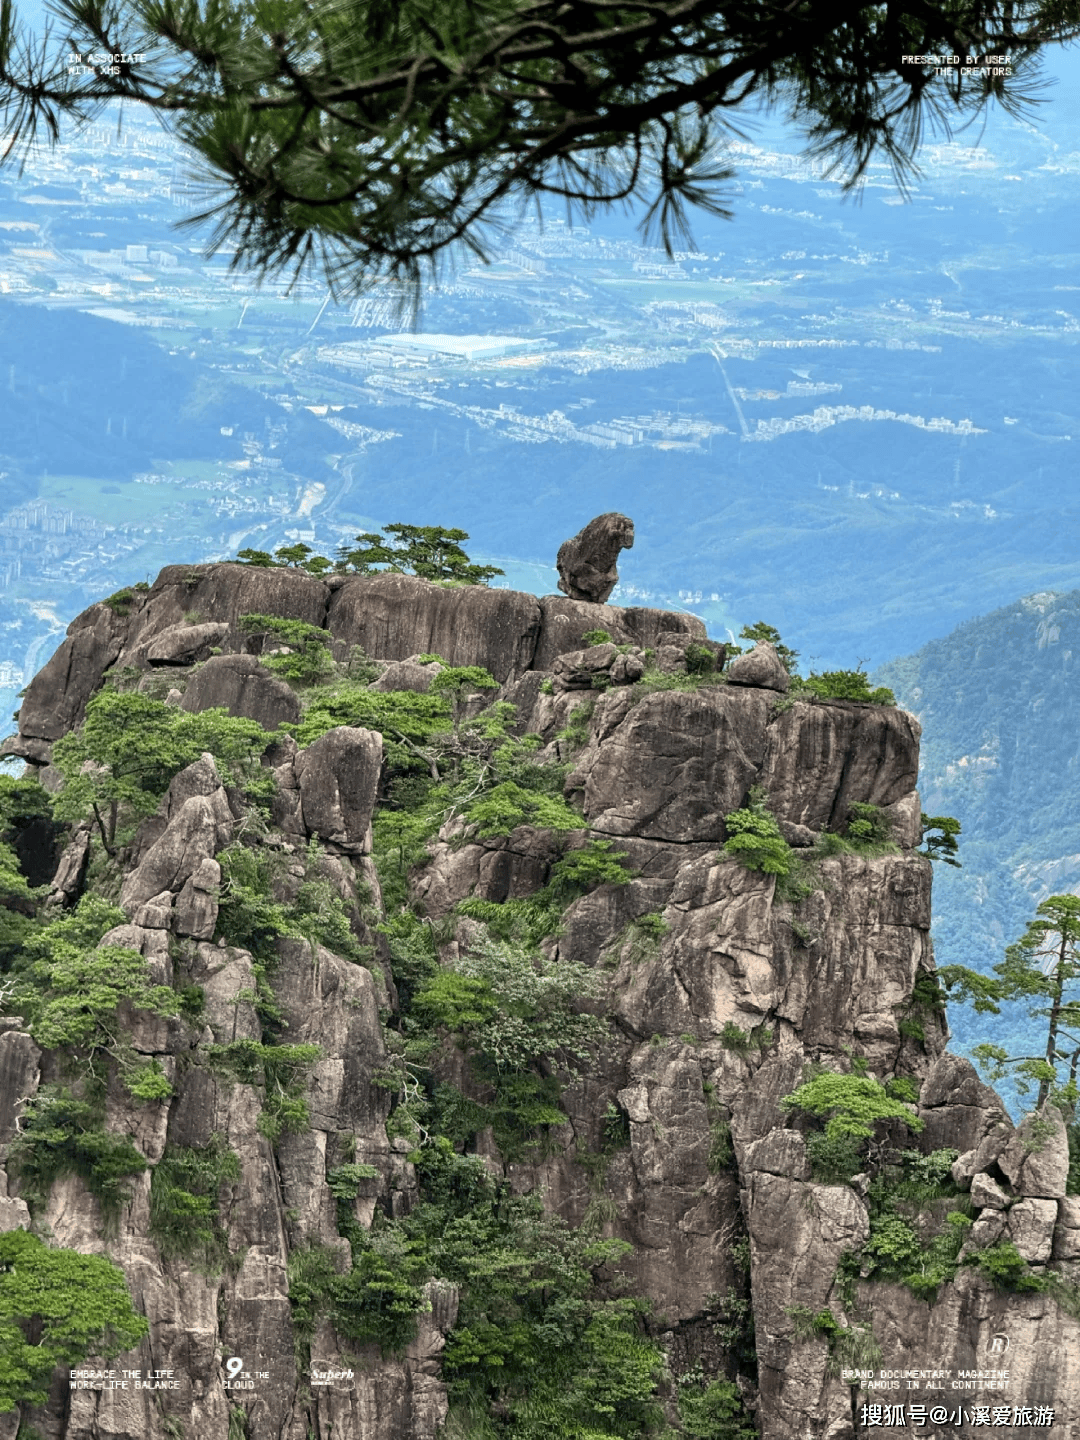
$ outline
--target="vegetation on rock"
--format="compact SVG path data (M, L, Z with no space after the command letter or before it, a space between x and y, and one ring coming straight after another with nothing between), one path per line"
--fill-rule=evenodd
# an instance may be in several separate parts
M293 566L316 576L332 571L337 574L373 574L383 572L414 575L429 580L461 584L487 584L491 578L504 573L499 567L475 565L460 546L470 536L461 529L396 523L383 526L386 534L366 532L357 535L354 545L339 546L336 562L315 553L302 542L276 549L273 556L262 550L242 549L236 557L240 562L258 567Z
M1015 1056L998 1043L984 1042L972 1051L996 1080L1011 1073L1019 1093L1025 1094L1037 1083L1037 1110L1051 1098L1070 1118L1075 1115L1080 1088L1080 896L1052 895L1038 905L1036 915L1018 941L1006 949L1005 958L993 967L994 977L957 965L944 966L937 972L943 986L958 1000L971 1003L978 1012L1000 1013L1002 1004L1021 1004L1029 1017L1042 1023L1041 1053Z
M0 1413L9 1413L18 1403L44 1404L57 1367L75 1366L91 1354L106 1361L136 1345L149 1329L146 1319L133 1310L122 1271L104 1257L46 1246L39 1237L18 1230L0 1235Z

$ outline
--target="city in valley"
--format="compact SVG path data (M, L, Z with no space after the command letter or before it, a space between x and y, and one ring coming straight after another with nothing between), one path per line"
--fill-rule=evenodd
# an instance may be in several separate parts
M733 143L735 222L701 221L695 249L667 254L617 216L578 226L556 213L510 217L486 264L467 258L417 293L383 283L335 299L317 273L254 279L228 250L206 255L205 232L180 225L208 201L179 145L156 122L138 115L87 126L0 176L0 484L0 709L8 707L83 606L170 563L214 559L302 539L327 555L364 528L429 518L469 529L475 554L504 568L506 584L542 592L554 589L554 550L592 512L615 507L633 514L643 538L624 566L620 598L694 608L718 635L793 605L819 619L826 646L843 647L833 595L844 567L857 569L897 528L949 540L954 568L978 563L981 527L1007 525L1024 503L1005 468L1025 446L1038 448L1040 498L1066 473L1074 397L1054 370L1080 331L1071 287L1043 266L1038 295L1027 272L1001 285L1004 242L970 241L946 261L933 233L954 234L963 211L1012 220L1038 191L1054 197L1071 183L1072 159L1022 133L1006 137L1015 153L955 143L927 147L921 184L905 209L886 170L870 169L858 205L841 203L839 184L775 134ZM985 351L1038 356L1049 371L1035 394L979 367ZM888 603L881 607L878 659L921 637L887 629ZM456 498L451 513L430 514L433 473ZM847 542L870 527L876 537L867 550ZM533 536L531 554L516 553L519 535Z

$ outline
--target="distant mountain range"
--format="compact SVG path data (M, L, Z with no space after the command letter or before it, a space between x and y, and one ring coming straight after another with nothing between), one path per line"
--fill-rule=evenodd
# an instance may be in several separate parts
M873 679L894 689L899 702L917 715L923 724L920 786L923 808L929 814L951 814L961 821L960 871L938 866L934 886L934 936L938 963L962 963L985 972L1002 959L1004 947L1019 938L1038 903L1052 893L1080 892L1080 590L1066 593L1039 592L961 626L909 656L879 668ZM958 1048L1005 1036L1014 1054L1030 1028L1018 1014L977 1017L954 1006L949 1015Z

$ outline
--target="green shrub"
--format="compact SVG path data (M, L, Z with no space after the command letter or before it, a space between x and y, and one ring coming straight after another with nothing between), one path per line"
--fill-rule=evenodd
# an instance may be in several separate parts
M741 628L738 639L750 641L752 645L762 641L770 643L774 648L781 663L789 675L796 678L795 665L800 653L784 644L778 631L772 626L762 621ZM735 645L726 647L728 661L744 652L742 647Z
M286 1133L302 1133L310 1128L310 1114L307 1099L294 1088L289 1090L272 1090L267 1094L257 1124L257 1131L274 1145Z
M151 1174L150 1233L164 1259L178 1257L211 1273L217 1272L228 1257L228 1238L220 1216L220 1190L223 1185L240 1179L240 1161L219 1135L214 1135L206 1146L197 1149L169 1146Z
M1046 1277L1031 1270L1013 1242L1008 1241L999 1242L968 1257L967 1263L973 1265L1002 1292L1035 1292L1047 1289L1048 1282Z
M720 1379L709 1381L699 1371L680 1377L677 1383L678 1412L683 1434L696 1440L756 1440L757 1430L745 1409L738 1387L734 1382Z
M836 699L862 701L880 705L894 706L896 702L893 691L883 686L871 690L865 673L861 670L825 672L811 675L802 682L802 687L821 699Z
M864 1168L861 1148L857 1141L850 1136L829 1134L827 1130L809 1135L806 1141L807 1154L811 1167L813 1178L821 1184L847 1184Z
M826 1130L831 1135L865 1139L872 1138L876 1123L888 1119L899 1119L912 1131L921 1131L924 1123L900 1101L890 1098L883 1085L873 1077L841 1074L827 1071L816 1075L781 1100L782 1107L801 1110L805 1113L827 1121Z
M898 1119L913 1131L921 1131L924 1123L899 1100L891 1097L883 1086L873 1077L827 1071L816 1075L781 1100L781 1105L827 1121L823 1130L807 1138L807 1150L815 1177L825 1183L844 1183L861 1170L864 1142L872 1138L877 1124L887 1119Z
M607 644L612 642L612 636L604 629L596 628L584 632L581 638L583 646L588 647L594 647L603 644Z
M723 854L738 861L747 869L783 877L791 874L795 861L790 847L782 835L775 818L766 806L763 793L757 786L751 790L749 805L725 816L725 827L729 835L723 847Z
M65 1049L76 1055L88 1055L95 1049L115 1049L112 1023L121 1001L130 1001L142 1010L161 1016L175 1015L177 1008L175 992L168 986L150 986L147 960L137 951L105 944L85 953L58 942L51 945L51 955L32 965L30 974L42 986L41 1003L30 1030L42 1048ZM51 931L45 930L42 937L52 939Z
M518 826L524 824L559 831L571 831L582 829L582 817L560 797L529 791L513 781L507 780L482 793L465 811L465 819L478 827L478 835L482 838L509 834Z
M707 1160L707 1169L710 1174L716 1174L728 1168L734 1159L734 1152L731 1140L730 1122L725 1117L719 1117L712 1120L710 1127L710 1145Z
M631 703L635 705L651 694L665 692L694 692L702 688L713 687L724 683L723 677L714 671L700 672L671 672L649 668L630 688Z
M379 731L383 736L387 763L394 772L426 771L426 766L408 746L424 747L436 733L448 731L451 705L443 695L408 691L376 692L355 681L343 681L335 685L317 687L306 692L303 719L292 731L299 745L305 748L330 730L344 725Z
M952 1280L958 1267L958 1257L972 1224L970 1217L959 1211L952 1211L947 1215L945 1225L916 1258L912 1268L898 1278L919 1298L931 1302L935 1299L939 1286Z
M65 782L54 803L58 820L91 820L96 824L106 849L112 853L120 811L136 819L152 814L174 776L209 750L228 784L245 778L272 738L253 720L234 717L221 707L190 714L139 692L121 693L103 688L89 700L83 725L56 742L52 757Z
M127 1181L149 1168L128 1137L105 1132L103 1106L76 1097L68 1088L47 1083L31 1098L21 1119L21 1131L10 1144L8 1159L10 1170L19 1178L21 1190L33 1210L44 1208L54 1181L66 1174L79 1174L99 1202L106 1225L110 1227L131 1195Z
M590 736L590 723L595 707L595 702L590 700L579 703L571 710L565 727L557 733L556 739L574 749L579 749L587 744Z
M217 858L221 870L217 932L228 944L247 950L260 961L273 963L276 959L275 942L291 932L286 907L272 898L273 885L281 868L281 859L275 852L236 842L218 853Z
M356 1199L360 1192L363 1181L379 1179L379 1170L370 1164L354 1163L349 1162L335 1167L329 1170L326 1177L328 1189L335 1199L349 1201Z
M567 903L605 884L626 885L634 876L635 872L626 869L622 863L626 858L626 853L614 850L612 841L592 839L584 846L569 852L553 865L548 887L553 895Z
M661 912L651 912L632 921L604 955L603 963L612 967L624 960L633 965L652 959L658 954L663 940L670 929Z
M124 1078L125 1086L131 1097L145 1103L157 1102L170 1098L174 1092L171 1084L158 1061L155 1059L128 1072Z
M726 1049L744 1056L768 1046L772 1040L772 1030L766 1026L759 1026L748 1032L733 1022L727 1021L724 1026L719 1037L721 1045Z
M275 1144L283 1133L300 1133L310 1127L310 1116L307 1102L302 1092L302 1075L321 1055L321 1047L309 1043L289 1045L266 1044L252 1039L207 1046L205 1052L209 1064L245 1084L263 1086L265 1098L257 1125L259 1133Z
M105 598L101 603L105 604L116 616L125 617L130 614L135 599L135 595L132 589L126 587Z
M716 653L708 646L696 643L690 643L686 648L684 656L688 674L699 676L712 675L716 668Z
M247 636L260 638L265 646L285 647L286 654L266 654L262 662L271 672L292 685L306 687L316 685L334 670L334 664L330 649L333 638L328 630L298 620L254 613L239 616L238 625Z
M629 1118L625 1110L613 1101L609 1101L602 1120L601 1129L601 1148L604 1153L611 1153L618 1150L629 1148L631 1143Z
M134 1312L122 1270L102 1256L80 1254L70 1249L48 1249L41 1239L20 1229L0 1235L0 1413L10 1413L18 1404L45 1405L57 1369L78 1365L90 1355L105 1362L135 1347L150 1330L146 1318Z

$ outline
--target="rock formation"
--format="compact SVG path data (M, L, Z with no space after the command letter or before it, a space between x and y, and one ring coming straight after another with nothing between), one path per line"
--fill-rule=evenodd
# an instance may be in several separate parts
M209 752L183 766L112 863L87 825L73 827L54 879L49 914L65 914L103 873L124 914L100 942L142 957L149 987L170 987L184 1004L120 1005L126 1049L102 1052L101 1132L137 1152L118 1202L108 1203L91 1167L67 1165L36 1189L24 1158L38 1096L55 1095L72 1069L16 1017L0 1027L0 1232L34 1225L54 1245L114 1258L150 1333L139 1349L104 1366L167 1376L166 1388L73 1386L58 1369L46 1405L22 1405L22 1422L50 1440L164 1440L177 1435L255 1440L437 1440L449 1411L445 1355L459 1393L480 1371L466 1355L517 1334L507 1321L482 1334L449 1241L412 1280L409 1218L433 1214L432 1166L467 1151L471 1186L496 1184L503 1211L532 1194L570 1227L629 1247L596 1281L649 1302L633 1342L664 1358L653 1377L655 1415L596 1411L594 1435L759 1435L765 1440L855 1440L866 1406L906 1406L903 1429L936 1437L969 1432L949 1416L1054 1408L1057 1431L1080 1427L1080 1197L1068 1195L1067 1136L1055 1111L1015 1128L1000 1100L947 1045L930 937L931 864L919 854L918 722L890 706L789 697L771 646L694 676L687 646L724 661L693 616L606 605L617 550L579 545L597 521L559 553L565 600L376 575L325 584L297 572L228 565L168 569L122 613L92 605L30 687L9 752L50 773L51 745L80 721L108 671L157 696L164 666L186 715L221 706L277 732L254 773L231 773ZM540 903L554 905L534 963L580 977L575 1016L607 1018L586 1062L534 1065L531 1098L510 1129L489 1072L469 1068L490 993L472 978L472 1020L446 1021L463 992L428 990L443 1010L423 1050L418 992L493 944L492 907L535 927ZM267 672L238 621L246 612L295 617L322 628L344 676L359 645L382 679L342 682L340 708L311 739L308 698ZM488 668L517 714L496 761L473 729L439 751L424 731L400 728L430 713L426 657ZM821 1074L868 1086L891 1108L853 1170L814 1114L788 1098ZM774 819L783 864L754 870L726 848L736 813L756 802ZM473 778L414 841L399 825L416 788L476 762ZM893 843L868 849L843 838L854 805L877 807ZM163 1222L181 1179L204 1220ZM168 1082L141 1100L123 1078L144 1065ZM399 1343L382 1343L391 1293L407 1312ZM529 1398L499 1390L493 1435ZM575 858L595 876L567 888ZM923 1199L889 1199L898 1178ZM699 1404L731 1426L706 1430ZM599 627L611 643L582 644Z
M573 537L563 543L558 552L559 589L571 598L598 604L605 603L618 582L617 561L621 549L632 548L634 541L633 521L618 512L610 512L595 518Z

